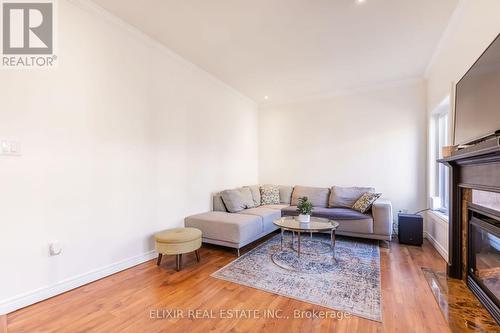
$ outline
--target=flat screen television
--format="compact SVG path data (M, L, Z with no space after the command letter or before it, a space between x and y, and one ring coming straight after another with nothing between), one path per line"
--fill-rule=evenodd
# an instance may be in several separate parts
M464 145L476 141L494 134L500 129L500 33L496 38L456 85L455 104L455 145Z

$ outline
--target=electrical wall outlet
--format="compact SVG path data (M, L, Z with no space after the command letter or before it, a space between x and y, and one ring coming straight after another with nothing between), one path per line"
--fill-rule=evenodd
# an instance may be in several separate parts
M15 140L6 140L2 139L1 141L0 139L0 155L11 156L16 156L21 155L20 145L19 141Z
M52 256L60 255L62 252L62 247L59 241L54 241L50 243L49 244L49 254Z

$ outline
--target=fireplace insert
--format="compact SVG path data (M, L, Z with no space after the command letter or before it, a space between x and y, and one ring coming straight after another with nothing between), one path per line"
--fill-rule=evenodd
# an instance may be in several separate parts
M497 322L500 322L500 259L500 212L484 207L472 204L469 204L468 257L468 285L481 302L490 312Z

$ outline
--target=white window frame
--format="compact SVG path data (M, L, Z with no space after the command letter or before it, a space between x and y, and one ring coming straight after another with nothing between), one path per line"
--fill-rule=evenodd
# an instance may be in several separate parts
M448 216L449 188L449 169L444 165L436 161L442 157L442 147L450 145L451 139L450 131L451 121L451 113L450 98L448 95L431 114L431 119L429 136L430 144L430 166L431 186L430 190L431 202L431 208L436 211L444 215Z
M439 199L439 207L436 209L443 214L448 215L449 189L449 169L443 164L439 162L437 169L437 184L438 182L437 196ZM436 115L436 119L437 125L436 127L437 131L436 136L439 149L439 158L443 157L441 153L441 147L449 145L449 112L447 113L443 113Z

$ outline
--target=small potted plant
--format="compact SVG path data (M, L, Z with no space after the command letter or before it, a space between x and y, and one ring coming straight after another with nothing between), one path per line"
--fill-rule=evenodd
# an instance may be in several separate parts
M298 220L302 223L309 223L310 221L310 216L312 212L313 208L313 204L308 200L308 197L300 197L298 201L297 210L299 213Z

